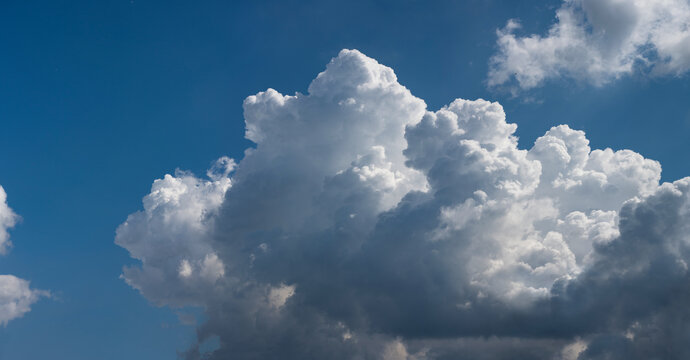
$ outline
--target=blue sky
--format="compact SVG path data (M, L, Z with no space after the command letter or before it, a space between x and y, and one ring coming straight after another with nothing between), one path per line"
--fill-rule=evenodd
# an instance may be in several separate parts
M8 195L8 204L23 220L10 231L14 249L0 260L0 271L30 280L32 287L51 291L52 298L39 300L25 316L0 329L0 359L171 359L196 341L195 326L181 325L173 309L155 306L120 279L123 265L137 264L124 249L114 244L115 228L139 208L153 181L180 168L202 176L215 159L225 155L240 160L252 143L244 138L243 99L271 87L284 94L305 93L310 82L341 49L356 49L394 70L400 82L434 111L458 98L500 101L510 122L516 123L521 148L527 148L549 128L560 123L585 132L592 148L631 149L662 164L664 182L690 175L686 154L690 153L690 84L687 75L655 77L635 72L601 87L570 79L547 80L543 86L514 94L486 86L490 59L497 51L497 31L511 19L520 19L523 34L545 34L561 1L400 1L342 2L328 1L277 2L99 1L4 2L0 14L0 41L4 55L0 59L0 182Z

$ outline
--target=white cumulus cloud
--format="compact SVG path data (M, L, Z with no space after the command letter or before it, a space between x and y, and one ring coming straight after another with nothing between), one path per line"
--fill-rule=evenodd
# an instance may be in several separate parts
M591 149L584 133L564 125L551 128L528 149L518 147L515 124L509 123L500 104L484 100L457 100L436 111L427 110L424 102L398 83L393 70L354 50L342 50L312 82L307 94L283 95L271 89L245 99L246 137L256 143L238 164L222 157L205 178L181 171L155 181L141 211L131 215L117 230L116 242L142 264L125 268L123 278L157 305L203 307L208 320L198 328L199 342L219 337L221 347L204 355L196 345L184 355L191 359L305 359L512 359L595 358L670 348L670 357L683 358L689 327L673 318L688 313L682 305L690 293L689 188L687 179L660 185L661 164L629 150Z
M11 320L22 317L23 315L31 310L31 305L37 301L42 296L48 295L45 292L32 289L29 286L29 282L11 275L0 275L0 325L5 326Z
M4 255L8 252L12 245L9 239L8 229L12 228L16 224L18 217L7 204L7 195L4 189L0 185L0 255Z
M488 82L490 86L508 85L524 89L530 89L541 85L547 80L561 78L580 80L599 86L637 71L657 76L667 75L676 76L686 73L690 68L690 3L686 0L565 0L556 13L556 21L545 35L518 36L520 25L517 20L510 20L506 26L498 31L498 53L491 58Z
M50 295L45 291L37 290L29 288L29 281L18 278L12 275L0 275L0 325L5 326L12 320L21 317L31 310L31 305L38 301L41 297ZM0 185L0 255L6 255L12 245L9 239L9 235L8 230L16 224L18 217L11 208L7 205L7 195L3 187Z

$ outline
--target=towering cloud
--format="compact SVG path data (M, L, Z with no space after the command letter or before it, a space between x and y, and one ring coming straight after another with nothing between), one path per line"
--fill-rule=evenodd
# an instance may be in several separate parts
M521 26L514 20L509 21L505 28L498 31L498 52L491 60L488 82L491 87L509 83L525 90L542 85L547 80L562 77L587 81L598 86L634 72L639 71L655 75L682 75L690 69L690 3L686 0L565 0L556 13L556 22L545 36L536 35L524 36L515 35Z
M219 336L220 348L204 354L200 345L184 354L190 359L511 359L644 358L663 349L668 358L684 358L689 327L681 319L689 314L683 305L690 293L689 261L690 179L659 185L661 166L630 150L592 150L584 133L563 125L550 129L529 149L519 149L515 135L516 125L507 122L501 105L483 100L456 100L434 113L397 81L394 71L354 50L343 50L311 84L307 94L283 95L271 89L245 99L246 137L256 143L239 163L221 157L203 179L182 171L155 181L141 211L131 215L117 230L116 243L128 250L142 265L125 268L124 279L154 303L174 307L201 306L208 320L198 328L199 342Z
M29 287L29 282L11 275L0 275L0 325L6 326L9 321L21 317L26 313L30 311L30 306L43 296L48 296L47 292L38 290L34 290ZM18 217L7 204L7 194L0 185L0 255L6 255L12 245L9 239L8 229L14 226Z

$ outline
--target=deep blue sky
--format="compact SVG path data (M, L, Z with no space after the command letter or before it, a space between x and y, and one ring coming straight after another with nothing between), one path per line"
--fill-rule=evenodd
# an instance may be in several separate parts
M213 160L223 155L239 158L250 143L243 138L242 100L247 96L271 87L283 93L305 92L309 83L342 48L356 48L395 70L400 81L434 110L458 97L497 100L505 106L509 121L517 123L522 146L528 146L552 125L563 124L586 131L593 147L629 148L662 163L664 181L690 175L686 154L690 153L690 88L688 78L646 79L635 75L601 88L561 80L529 94L530 99L489 91L485 85L489 57L495 52L496 30L512 17L521 19L526 33L544 33L560 1L351 1L270 2L266 1L110 1L2 1L0 16L0 183L7 191L9 204L24 219L12 232L13 252L0 259L0 271L31 280L33 287L50 290L55 296L35 304L31 312L0 330L0 359L171 359L194 339L194 327L180 325L173 310L156 308L118 278L123 265L133 263L125 251L113 244L115 227L139 207L153 180L180 167L201 175Z

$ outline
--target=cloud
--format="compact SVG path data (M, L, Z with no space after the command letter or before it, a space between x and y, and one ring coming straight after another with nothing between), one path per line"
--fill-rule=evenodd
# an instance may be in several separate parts
M0 275L0 325L6 326L9 321L21 317L30 310L31 305L37 301L43 296L47 296L47 292L34 290L29 287L29 282L11 275Z
M550 79L567 78L589 82L597 87L635 72L649 73L653 76L679 76L690 70L690 3L686 0L565 0L556 13L556 21L544 36L535 34L527 36L516 35L521 26L517 20L510 20L503 29L498 30L498 53L491 58L488 80L489 86L508 86L525 90L537 87Z
M190 304L199 305L203 304L203 294L211 290L216 280L225 275L225 267L214 251L210 243L211 233L216 214L231 183L228 175L235 167L234 160L221 157L207 174L210 180L201 180L189 173L178 171L174 176L168 175L154 182L150 194L144 198L144 211L133 214L117 229L116 243L129 250L131 257L141 260L144 264L143 268L133 267L125 268L123 276L127 283L138 289L151 300L157 303L180 306Z
M8 229L12 228L16 224L18 217L7 204L7 197L6 193L0 185L0 255L4 255L8 252L12 245L9 239Z
M156 181L144 200L144 210L131 215L117 230L116 242L142 264L124 268L123 279L160 307L202 306L208 320L198 328L199 344L183 354L188 359L326 358L331 359L579 359L647 355L664 350L667 358L684 358L688 326L683 322L688 286L690 179L660 185L661 165L630 150L591 149L584 133L564 125L551 128L529 149L521 149L500 103L459 99L437 111L428 111L424 102L398 83L393 71L355 50L342 50L312 82L307 93L285 96L271 89L245 99L246 137L256 143L238 164L227 158L220 159L204 178L180 171ZM218 338L219 348L204 352L204 341Z
M28 281L16 277L12 275L0 275L0 325L6 326L9 321L21 317L30 310L31 305L44 296L49 296L48 292L40 290L30 289ZM7 204L7 196L4 188L0 185L0 255L6 255L12 245L9 239L8 229L13 227L16 224L18 217Z

